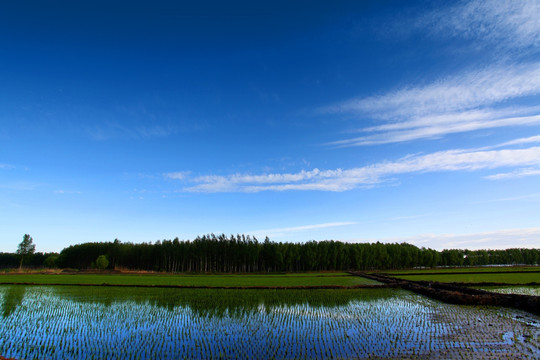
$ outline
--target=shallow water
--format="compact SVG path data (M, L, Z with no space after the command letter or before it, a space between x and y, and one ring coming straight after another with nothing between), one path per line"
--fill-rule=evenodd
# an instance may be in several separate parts
M103 358L111 359L248 358L363 358L371 356L394 358L412 357L453 358L472 355L476 358L539 357L539 328L522 321L525 315L534 322L539 319L524 313L508 310L447 305L402 290L392 289L328 290L205 290L35 286L0 286L2 313L0 320L0 354L7 357L30 359L80 359Z
M536 286L495 286L479 287L477 288L492 292L507 294L518 294L523 295L540 296L540 286L534 285Z

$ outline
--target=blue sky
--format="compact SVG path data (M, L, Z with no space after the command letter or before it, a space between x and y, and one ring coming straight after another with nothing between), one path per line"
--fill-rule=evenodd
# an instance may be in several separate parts
M0 3L0 251L14 251L25 233L32 235L39 251L58 251L71 244L93 241L153 242L160 239L189 239L208 233L249 234L278 241L338 240L354 242L406 242L435 249L470 248L540 247L540 5L539 1L402 1L273 1L189 2L21 1Z

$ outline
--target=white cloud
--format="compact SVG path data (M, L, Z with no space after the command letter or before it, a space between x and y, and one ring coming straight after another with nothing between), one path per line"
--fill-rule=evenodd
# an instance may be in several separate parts
M57 194L81 194L81 192L79 191L69 190L65 190L59 189L61 190L55 190L54 193Z
M385 122L382 124L357 130L369 134L362 136L333 142L329 144L351 146L391 143L438 137L448 134L466 132L484 129L514 126L530 126L540 124L540 110L537 106L514 108L492 108L502 102L540 94L540 63L534 63L502 67L498 66L443 79L424 86L407 87L378 96L362 97L343 102L339 104L320 109L321 112L332 113L351 113Z
M537 136L533 136L525 138L521 138L513 140L497 145L497 147L501 147L513 145L518 145L532 143L540 143L540 135L535 135Z
M253 234L257 236L261 236L278 237L283 236L289 233L307 231L326 228L348 226L358 224L355 222L330 222L332 223L327 223L307 225L301 226L282 228L266 229L247 232L248 233Z
M363 145L369 145L402 142L428 138L437 138L448 134L511 126L527 126L540 125L540 115L492 119L487 116L482 116L483 111L473 111L461 113L436 116L430 116L399 123L377 126L365 129L364 132L370 132L387 129L397 129L389 131L328 143L328 145L348 146ZM471 115L475 115L474 119Z
M472 202L471 204L491 203L492 202L506 202L521 201L525 200L526 201L530 201L535 202L540 201L540 193L532 193L532 194L510 197L494 199L481 201L479 202Z
M358 97L319 109L319 112L332 114L341 113L354 114L364 119L372 119L385 122L380 125L358 129L366 135L329 143L344 146L359 146L438 138L448 134L468 132L501 127L538 125L540 117L540 109L536 107L523 108L520 114L509 114L507 109L486 110L486 108L500 106L505 102L540 95L540 63L529 59L537 59L540 52L540 2L536 0L506 1L498 0L480 0L476 1L463 1L447 6L439 6L435 9L398 25L400 34L426 35L438 41L448 42L448 38L460 38L460 52L467 46L475 48L470 59L478 58L476 50L486 54L491 64L432 81L404 85L395 90L377 95Z
M302 190L337 191L346 191L362 186L369 186L386 181L389 177L402 174L449 171L469 171L507 167L528 167L540 165L540 147L531 147L526 149L478 150L454 150L437 152L425 155L416 155L408 156L393 162L383 162L358 168L346 169L323 170L315 169L296 173L255 175L249 174L237 174L226 176L203 176L195 179L199 184L183 189L189 192L249 192L272 191Z
M144 139L166 137L174 134L178 132L176 128L172 126L157 125L151 126L139 126L125 125L116 121L110 121L87 128L86 129L87 134L94 140L102 141L119 138L124 139Z
M520 49L540 44L540 3L536 0L503 1L499 0L479 0L459 3L455 6L447 7L430 12L415 20L415 28L423 31L427 31L434 36L443 37L456 37L474 40L476 44L480 42L486 46L493 46L506 49Z
M506 173L502 173L486 176L487 179L494 180L510 179L517 178L525 177L529 176L540 175L540 168L525 168L521 169L518 169L514 171Z
M163 174L165 178L176 180L182 180L186 179L189 176L190 172L191 171L181 171L177 172L172 172Z
M535 194L531 194L513 197L507 198L497 199L492 201L507 201L526 200L531 200L539 199L540 197L540 193L533 193Z
M457 248L473 250L484 249L532 248L540 248L540 228L525 228L523 229L508 229L486 232L462 234L423 234L406 237L385 238L371 239L352 239L347 241L352 242L374 242L378 241L386 243L406 242L414 245L427 247L439 250Z
M43 186L45 184L35 182L27 181L14 181L16 182L4 183L0 183L0 188L5 189L19 191L31 191Z
M540 93L540 63L490 67L479 71L472 71L465 74L442 79L425 86L407 87L378 96L355 98L333 106L322 108L321 111L331 113L350 112L371 115L378 118L396 120L429 115L433 116L455 111L462 111L482 106L488 106L502 101Z

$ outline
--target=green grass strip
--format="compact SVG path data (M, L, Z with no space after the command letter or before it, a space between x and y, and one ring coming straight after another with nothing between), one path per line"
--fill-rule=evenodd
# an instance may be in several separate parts
M284 275L280 276L276 275L269 276L265 275L130 275L106 274L46 275L42 274L22 275L0 275L0 283L21 283L44 284L86 284L92 284L96 285L107 284L112 285L175 286L198 287L285 287L314 286L342 286L373 285L380 284L376 281L356 276L319 276L315 273L311 276L299 276L295 277Z
M413 281L434 281L451 283L449 282L468 283L490 283L513 284L519 284L540 283L540 273L486 273L484 274L454 274L408 275L404 276L400 275L393 275L393 277Z

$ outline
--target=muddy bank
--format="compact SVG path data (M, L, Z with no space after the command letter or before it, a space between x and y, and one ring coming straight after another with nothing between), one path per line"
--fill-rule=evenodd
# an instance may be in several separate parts
M352 272L352 274L379 281L388 285L396 286L434 299L453 304L470 305L477 305L500 306L514 308L527 311L535 314L540 315L540 297L536 296L512 294L503 294L490 292L452 283L444 283L428 281L412 281L390 277L380 274L369 274L357 272ZM475 286L478 284L470 284Z

